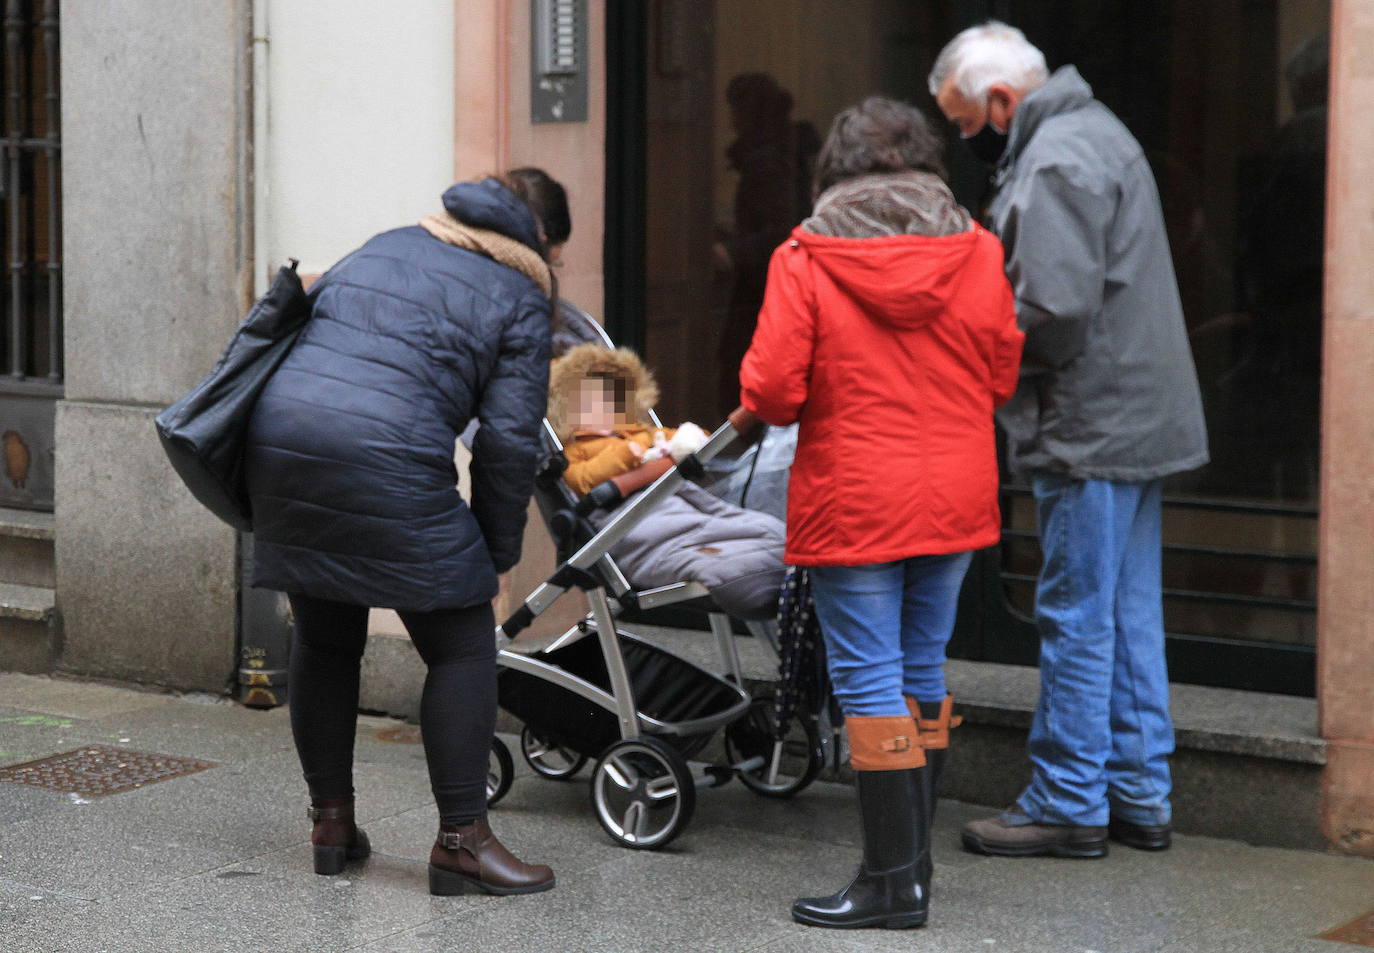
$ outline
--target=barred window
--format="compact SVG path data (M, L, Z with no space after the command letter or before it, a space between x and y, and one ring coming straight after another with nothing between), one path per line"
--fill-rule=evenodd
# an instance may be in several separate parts
M0 161L0 253L4 269L3 292L0 296L3 334L0 338L0 380L42 382L53 386L62 382L61 329L61 215L58 0L4 0L2 65L3 91L3 157Z

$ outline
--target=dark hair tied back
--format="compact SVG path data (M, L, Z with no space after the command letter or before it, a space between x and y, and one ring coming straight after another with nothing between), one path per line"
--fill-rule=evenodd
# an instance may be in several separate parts
M565 188L541 169L529 167L520 167L508 171L499 178L505 186L528 206L540 225L547 246L561 245L568 240L572 227Z

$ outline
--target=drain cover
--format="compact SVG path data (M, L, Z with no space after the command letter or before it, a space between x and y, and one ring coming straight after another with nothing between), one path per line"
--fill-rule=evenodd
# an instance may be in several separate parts
M1322 934L1317 938L1337 942L1374 947L1374 912L1370 912L1346 924L1334 928Z
M99 797L118 793L172 778L197 772L213 767L215 763L160 754L141 752L101 745L90 745L77 750L11 766L0 768L0 782L25 784L60 793L70 793L85 797Z

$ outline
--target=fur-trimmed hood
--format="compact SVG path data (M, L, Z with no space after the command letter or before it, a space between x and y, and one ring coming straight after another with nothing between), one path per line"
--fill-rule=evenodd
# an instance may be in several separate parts
M634 395L634 410L641 423L649 424L648 412L657 402L659 393L655 378L637 354L625 348L610 350L597 343L585 343L572 348L551 364L547 416L559 437L565 443L572 433L572 427L566 418L565 401L569 391L579 381L592 374L605 374L625 382L627 390Z

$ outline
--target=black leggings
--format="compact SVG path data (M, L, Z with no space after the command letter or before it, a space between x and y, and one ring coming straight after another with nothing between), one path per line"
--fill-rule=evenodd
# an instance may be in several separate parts
M443 824L467 824L486 815L486 781L496 713L494 614L489 604L460 609L398 613L428 670L421 701L421 731L434 796ZM316 798L345 798L353 796L352 769L361 662L367 637L368 608L295 594L289 596L295 619L295 637L289 665L289 703L293 735L310 794Z

